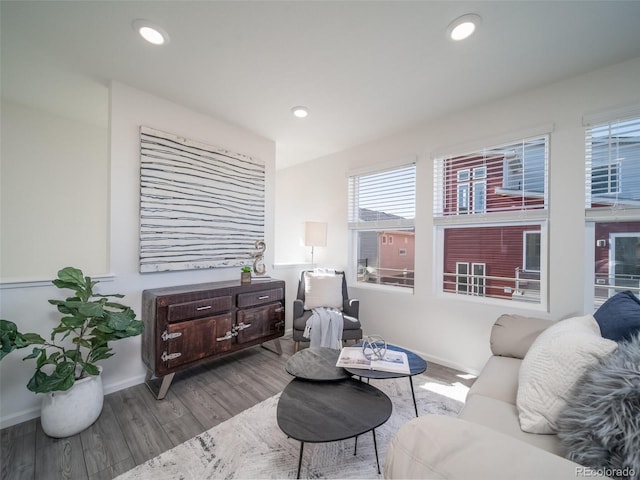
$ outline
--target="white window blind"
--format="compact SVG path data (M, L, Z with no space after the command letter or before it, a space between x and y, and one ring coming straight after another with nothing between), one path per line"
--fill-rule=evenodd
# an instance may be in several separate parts
M349 226L352 243L351 256L351 265L359 283L374 284L407 288L413 288L414 283L415 245L414 222L415 218L416 174L415 164L363 174L349 176Z
M434 218L465 215L472 216L503 212L520 212L530 210L543 210L547 208L548 144L547 135L489 148L463 155L436 158L434 164ZM474 208L460 208L461 202L465 205L471 204ZM460 195L471 195L471 198L460 198ZM470 189L464 186L471 184L475 187Z
M590 126L586 129L585 144L586 159L585 166L585 205L586 209L614 208L623 209L629 207L640 207L640 116L628 119L613 121L597 125Z
M379 227L406 227L413 226L415 217L415 178L416 174L415 163L403 167L361 175L356 175L349 177L349 227L353 229Z

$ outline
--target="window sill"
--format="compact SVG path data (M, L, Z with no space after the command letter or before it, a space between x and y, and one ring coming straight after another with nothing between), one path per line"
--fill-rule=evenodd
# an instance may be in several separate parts
M542 303L537 303L520 300L514 300L510 298L500 298L466 295L440 291L438 293L438 297L444 300L461 301L490 306L498 306L503 307L507 306L511 309L516 309L541 312L548 312L548 306Z
M403 287L390 285L369 283L365 282L356 282L349 286L351 288L355 288L367 290L382 291L386 292L413 295L414 293L414 287Z

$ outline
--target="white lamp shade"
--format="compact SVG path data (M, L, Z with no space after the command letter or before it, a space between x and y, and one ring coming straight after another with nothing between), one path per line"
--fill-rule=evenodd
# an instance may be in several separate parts
M323 222L305 222L305 246L318 247L325 247L327 244L327 223Z

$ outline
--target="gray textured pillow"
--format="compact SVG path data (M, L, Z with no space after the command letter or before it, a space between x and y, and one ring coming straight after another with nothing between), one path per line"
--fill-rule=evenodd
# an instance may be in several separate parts
M617 350L605 358L598 364L588 369L576 386L557 422L557 434L567 453L567 458L573 461L596 470L605 469L605 474L614 478L640 480L640 332L629 341L620 343Z

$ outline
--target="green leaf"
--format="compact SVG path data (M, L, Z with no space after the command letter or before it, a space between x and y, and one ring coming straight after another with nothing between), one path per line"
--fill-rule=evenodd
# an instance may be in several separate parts
M114 329L104 324L99 324L94 328L98 331L106 334L110 334L114 332ZM94 332L92 332L93 335L97 334Z
M99 375L100 372L98 368L94 365L90 363L85 363L83 365L86 372L91 375Z
M114 355L113 354L111 350L111 348L104 346L106 347L101 347L93 350L90 356L89 360L93 362L96 362L110 357Z
M60 377L65 377L69 375L73 375L75 372L75 364L71 362L62 362L57 365L54 374Z
M26 334L22 334L22 340L25 344L17 347L19 348L23 348L23 346L27 346L33 344L44 344L45 340L38 334L34 333L24 333Z
M104 315L105 311L102 304L94 302L90 302L88 303L83 303L79 306L78 310L80 314L89 317L100 317Z
M32 353L22 359L24 360L36 358L42 353L40 352L46 351L42 348L34 347L32 351Z
M79 345L82 347L89 348L89 350L92 346L89 340L79 337L74 337L72 341L74 344Z
M40 353L36 361L36 364L38 369L40 368L47 363L47 353L45 349L40 349Z
M26 388L36 393L47 393L53 391L66 391L75 383L74 370L74 364L67 362L58 365L55 370L50 376L38 369L28 383Z
M81 317L65 317L60 320L62 324L71 329L80 327L85 323L85 319Z
M107 325L115 330L121 331L127 329L131 322L131 316L126 312L106 312Z
M4 335L6 333L10 332L17 333L17 328L16 324L10 321L2 319L0 319L0 334Z
M64 354L65 357L74 362L81 360L81 355L79 351L75 350L66 350Z
M58 278L60 281L72 284L76 286L84 287L85 279L83 274L81 270L73 267L66 267L58 271Z

